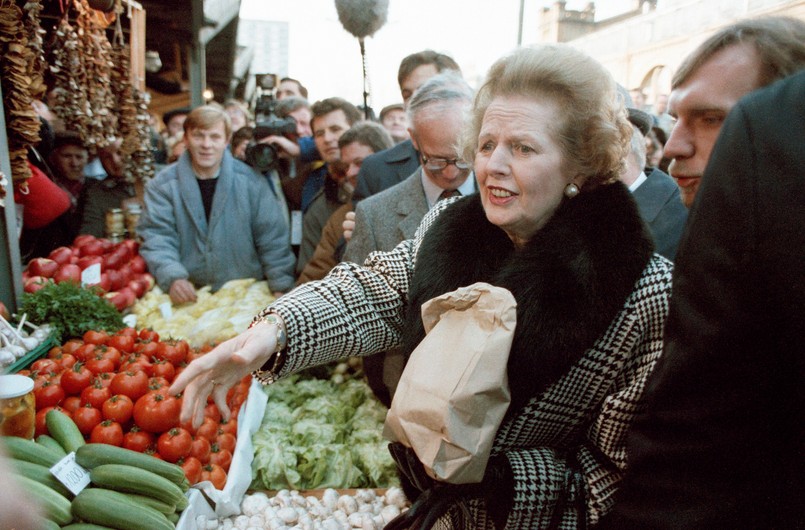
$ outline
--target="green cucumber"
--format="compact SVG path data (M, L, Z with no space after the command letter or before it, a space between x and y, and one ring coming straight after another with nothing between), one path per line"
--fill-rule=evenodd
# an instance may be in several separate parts
M42 434L36 438L36 443L37 443L50 449L59 454L62 458L68 455L67 454L62 446L55 439L48 435Z
M168 515L176 512L176 506L173 504L166 503L160 500L150 496L133 493L122 493L135 502L140 503L155 509L161 513Z
M12 436L2 438L7 451L12 458L42 465L49 468L56 464L62 458L52 450L31 440L21 438Z
M21 488L30 494L42 507L47 518L59 524L60 526L68 524L73 521L73 516L71 512L71 503L63 496L51 488L19 474L17 478Z
M102 526L98 524L86 523L73 523L66 526L62 526L60 530L116 530L110 526Z
M150 496L169 504L179 506L187 501L183 491L175 484L163 477L147 470L127 465L117 464L106 464L95 467L90 473L90 480L95 485L121 492L134 493Z
M181 488L183 492L189 490L189 484L181 467L177 465L155 458L149 455L127 449L106 444L88 443L76 450L76 462L85 468L90 469L106 464L121 464L141 468L166 478Z
M50 434L63 448L67 454L75 451L86 443L82 434L71 418L58 410L53 409L47 412L45 419L48 430Z
M48 519L43 519L40 521L41 525L40 530L60 530L60 525L55 522Z
M175 525L169 521L163 514L150 507L136 503L120 492L99 488L86 488L76 496L72 504L72 513L85 522L121 530L175 530Z
M50 472L49 468L42 465L22 460L15 460L12 460L14 474L25 476L41 484L46 485L64 496L68 500L73 498L73 494Z

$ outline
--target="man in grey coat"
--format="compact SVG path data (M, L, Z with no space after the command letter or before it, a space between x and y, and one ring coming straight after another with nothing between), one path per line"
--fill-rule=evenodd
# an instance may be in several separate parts
M202 106L190 113L184 124L187 150L177 162L164 169L145 187L145 208L137 230L143 239L140 251L160 287L169 294L174 304L196 301L196 287L210 285L214 291L230 280L244 278L266 279L272 292L278 294L290 289L294 283L293 271L294 259L288 241L288 227L282 215L277 199L264 179L248 166L232 157L227 147L231 130L228 115L220 109L210 106Z
M409 132L422 165L405 180L356 204L355 231L346 248L344 260L362 263L371 252L391 250L401 241L412 238L421 221L430 208L443 197L470 194L476 191L474 179L470 177L470 164L460 158L456 151L463 124L464 114L472 103L473 91L460 76L453 72L444 72L429 79L415 93L408 104ZM396 352L387 352L364 358L364 368L370 385L379 399L389 405L404 365L404 358Z

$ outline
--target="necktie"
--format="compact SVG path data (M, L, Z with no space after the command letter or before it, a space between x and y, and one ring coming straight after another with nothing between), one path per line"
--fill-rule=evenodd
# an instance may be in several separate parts
M439 197L439 201L452 197L461 195L461 194L457 189L455 190L443 190Z

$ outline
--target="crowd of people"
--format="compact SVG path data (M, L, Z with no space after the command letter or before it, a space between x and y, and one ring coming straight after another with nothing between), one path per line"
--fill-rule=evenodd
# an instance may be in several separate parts
M517 324L508 360L509 409L495 436L483 481L453 486L433 479L411 448L391 444L404 488L414 506L388 528L720 528L802 528L800 494L803 484L802 390L805 328L804 235L797 207L805 197L801 177L805 130L805 22L783 16L742 20L713 34L680 63L669 94L656 94L648 106L642 90L620 87L600 63L568 45L550 44L518 49L496 61L477 91L469 86L453 58L427 49L403 58L397 75L403 103L386 106L375 123L348 101L333 96L309 103L304 85L292 78L280 80L269 124L237 100L165 113L164 168L139 192L124 181L114 141L97 155L105 178L87 176L88 155L80 139L58 131L47 159L54 189L65 194L52 219L67 234L98 231L100 211L130 201L141 201L141 252L158 284L176 304L194 301L197 288L245 277L266 280L276 297L248 330L187 366L170 389L184 394L182 420L198 422L210 395L227 416L226 391L249 372L265 383L348 356L362 356L370 388L389 406L411 353L423 339L422 305L436 297L480 281L508 289L517 301ZM44 229L33 225L22 232L38 236Z

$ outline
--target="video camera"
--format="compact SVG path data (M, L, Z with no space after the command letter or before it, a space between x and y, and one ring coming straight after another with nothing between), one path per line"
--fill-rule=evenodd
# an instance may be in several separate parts
M271 119L257 123L254 129L253 138L247 147L245 153L246 162L262 174L275 166L280 154L274 145L267 143L256 143L260 140L269 136L283 136L291 140L296 141L296 124L294 120L289 118L283 119L272 117Z

